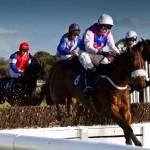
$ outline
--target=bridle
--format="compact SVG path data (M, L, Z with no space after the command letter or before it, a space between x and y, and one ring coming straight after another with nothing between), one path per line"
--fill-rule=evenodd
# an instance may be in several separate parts
M138 58L139 66L138 68L140 68L133 71L131 71L131 59L133 59L129 56L132 54L129 54L127 59L128 67L129 65L127 72L128 73L126 73L117 66L113 60L112 64L117 70L119 72L124 76L129 79L129 83L130 83L132 78L138 78L136 77L146 76L144 77L148 78L147 76L147 72L143 69L142 68L143 64L142 66L142 61L139 57L139 60ZM128 85L127 85L123 87L117 86L112 80L109 76L104 75L100 75L101 78L105 78L110 82L112 86L119 90L124 90L128 88ZM127 53L129 53L128 51Z

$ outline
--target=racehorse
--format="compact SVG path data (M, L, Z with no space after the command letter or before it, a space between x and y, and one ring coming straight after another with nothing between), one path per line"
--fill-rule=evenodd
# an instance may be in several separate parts
M16 85L12 85L10 88L6 87L8 80L15 80L11 82L18 82L17 79L12 79L9 77L5 77L0 79L0 99L1 103L4 103L6 101L12 106L23 106L34 105L38 105L42 102L39 101L39 97L40 93L36 90L37 80L43 78L46 74L43 68L44 63L41 62L38 58L31 56L32 58L31 62L25 70L23 75L19 78L21 86L17 87L14 86Z
M126 144L132 144L132 140L135 145L142 146L141 142L137 139L131 127L131 123L130 100L130 93L128 87L129 82L135 85L136 90L139 91L143 89L146 85L145 81L146 71L142 69L144 62L141 55L138 51L134 51L130 49L117 57L113 62L103 66L103 65L98 66L95 72L95 76L93 81L94 85L94 90L92 95L96 110L97 115L102 113L111 116L118 125L123 129L125 136ZM66 97L74 97L85 107L92 111L95 111L92 106L89 100L84 94L84 87L85 87L83 83L84 77L82 77L83 70L85 69L80 65L79 61L67 60L68 61L63 61L56 66L53 70L50 77L49 82L49 89L51 97L57 109L57 116L60 120L62 118L62 114L59 105L60 103L65 101Z
M141 38L141 42L140 40L132 49L137 50L141 53L144 60L145 61L146 61L150 62L150 40L148 39L145 40ZM51 73L50 73L49 77L46 82L45 85L43 85L40 96L39 101L42 101L44 99L44 95L45 96L47 104L48 105L54 105L54 104L51 97L49 89L49 83L50 85L49 79L51 75ZM69 105L67 102L67 106L68 110L67 109L68 114L72 114L71 113L70 107L69 107L72 100L71 96L70 98L69 96L67 99L69 103ZM53 70L61 63L56 63L56 65L55 63L53 67L52 65L52 69L51 68L50 72L53 72L52 70ZM131 94L135 89L134 86L130 86L132 87L130 91ZM150 81L146 81L146 87L149 86L150 86ZM60 104L65 104L66 100L62 103ZM142 94L142 91L141 92Z

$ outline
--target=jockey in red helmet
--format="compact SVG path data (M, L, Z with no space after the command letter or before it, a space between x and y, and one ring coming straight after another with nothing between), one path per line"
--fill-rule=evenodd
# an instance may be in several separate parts
M28 52L30 48L29 44L26 42L22 42L24 43L21 43L19 47L19 51L18 51L14 53L10 56L10 60L9 62L10 66L9 73L10 77L15 78L16 78L20 77L23 73L25 69L31 62L30 54Z

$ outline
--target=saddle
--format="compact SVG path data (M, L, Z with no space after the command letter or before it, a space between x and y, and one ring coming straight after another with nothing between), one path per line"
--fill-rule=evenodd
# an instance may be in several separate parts
M92 82L91 80L92 84L93 89L94 87L94 86L98 84L100 81L101 80L100 75L107 75L108 66L107 68L108 64L100 64L100 65L97 69L96 66L93 72L92 79L91 78ZM86 86L85 79L85 71L84 69L82 70L76 74L74 78L73 83L75 87L78 86L80 86L83 90Z

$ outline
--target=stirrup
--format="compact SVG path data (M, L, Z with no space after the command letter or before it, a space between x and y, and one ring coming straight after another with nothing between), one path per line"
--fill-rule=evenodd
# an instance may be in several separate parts
M94 88L90 86L87 86L84 90L84 94L87 95L93 94L94 90Z

